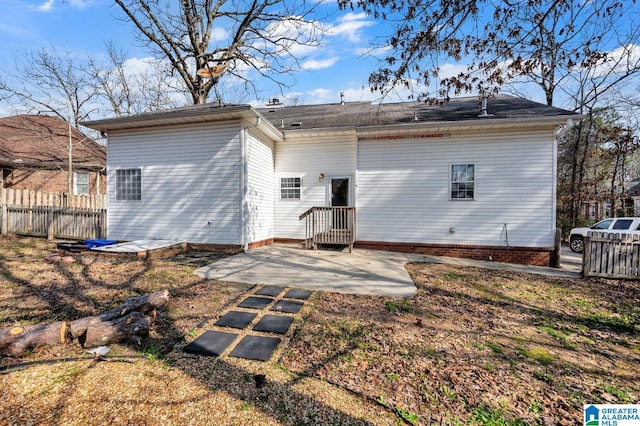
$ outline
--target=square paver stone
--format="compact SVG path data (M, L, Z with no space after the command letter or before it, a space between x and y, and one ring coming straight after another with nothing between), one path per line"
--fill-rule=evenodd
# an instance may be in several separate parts
M253 328L254 331L269 332L281 334L285 334L293 322L294 318L289 316L275 315L264 315L260 320Z
M226 314L220 318L218 320L214 325L233 328L242 329L246 327L256 316L258 314L254 313L237 311L231 311Z
M255 309L263 309L274 300L271 298L250 296L243 301L238 305L239 307Z
M234 348L229 355L233 357L255 360L268 361L271 356L280 342L280 338L247 335Z
M185 351L191 353L212 356L218 356L223 353L226 348L233 342L238 335L234 333L230 333L208 330L184 348Z
M269 296L273 296L273 297L277 296L283 291L283 287L269 286L265 286L255 292L254 294L258 295Z
M298 313L304 305L303 302L284 300L279 300L271 309L271 311L276 311L288 313Z
M308 300L312 293L312 291L306 290L295 289L291 289L283 296L286 298L304 300Z

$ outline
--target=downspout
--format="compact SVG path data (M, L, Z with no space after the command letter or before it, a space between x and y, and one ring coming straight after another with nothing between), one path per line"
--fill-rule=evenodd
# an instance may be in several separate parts
M244 251L247 252L249 248L248 237L248 231L247 229L248 224L247 193L247 181L248 177L247 175L248 171L247 164L247 149L246 145L247 141L247 129L244 124L241 125L240 140L240 191L241 213L241 243Z
M556 134L554 134L552 152L553 161L552 176L552 212L551 212L553 220L554 246L555 244L555 236L557 233L557 190L558 180L557 176L558 170L558 139L564 135L568 130L572 124L568 119L566 128L561 129L561 133L556 132Z

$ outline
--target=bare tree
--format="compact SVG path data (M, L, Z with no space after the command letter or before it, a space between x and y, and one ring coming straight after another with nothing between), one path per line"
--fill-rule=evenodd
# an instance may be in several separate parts
M277 83L282 87L287 86L280 77L299 67L303 47L318 46L322 33L322 27L313 17L320 2L301 0L182 0L178 3L164 0L116 0L117 4L136 28L137 39L152 51L156 58L168 59L178 77L184 84L194 104L201 104L208 101L212 90L218 83L220 75L207 78L197 74L197 70L218 66L226 68L228 73L243 81L255 92L257 87L246 71L255 70L261 76Z
M595 1L565 0L533 0L514 2L506 0L491 1L485 0L339 0L340 7L359 7L372 15L394 23L394 32L381 43L391 47L382 67L369 76L372 89L384 92L397 85L412 85L437 86L439 96L443 97L473 91L497 92L499 88L511 79L524 77L537 84L544 91L547 104L554 104L554 93L572 71L579 69L594 69L594 65L616 60L604 48L614 35L623 46L636 37L633 25L626 29L620 24L621 17L633 11L632 1L607 0ZM457 75L439 78L440 64L442 60L471 61L467 69ZM633 72L637 72L637 63L629 66Z
M28 52L21 60L16 60L14 73L7 73L9 79L0 78L0 100L10 104L19 104L22 109L30 113L53 115L68 121L75 127L83 120L87 119L93 111L92 103L96 96L91 86L88 76L83 70L82 61L67 51L60 55L53 46L51 49L42 49L36 52Z
M128 59L125 51L117 48L112 42L106 43L107 62L100 62L93 58L89 58L86 69L98 102L108 104L106 110L117 116L176 107L185 103L183 87L177 87L171 72L170 66L165 62L150 58L136 59Z
M68 142L66 150L68 180L68 192L73 194L73 156L74 140L73 133L81 121L87 119L92 110L92 103L95 98L95 94L91 89L87 75L83 72L79 60L68 52L60 56L54 47L50 50L42 50L26 54L22 61L16 61L15 67L16 71L11 82L4 79L0 80L0 99L6 102L17 101L21 107L31 113L57 116L68 123Z

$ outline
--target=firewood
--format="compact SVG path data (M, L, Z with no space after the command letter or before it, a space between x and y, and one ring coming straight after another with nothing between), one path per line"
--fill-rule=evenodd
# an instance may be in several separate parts
M49 324L41 324L21 327L19 326L7 328L0 330L0 352L10 356L17 356L29 350L38 346L66 343L70 342L72 338L70 332L69 323L62 321Z
M169 295L168 290L164 290L141 296L129 298L122 304L115 308L100 314L75 320L70 323L71 333L74 338L78 338L87 332L87 330L92 323L97 323L108 322L124 316L131 312L136 311L145 314L150 312L163 305L168 301Z
M105 345L116 342L128 341L139 344L142 337L146 337L149 333L150 324L149 319L139 312L135 311L127 314L114 320L108 321L95 320L88 325L86 332L78 339L82 346L87 348Z
M58 322L50 324L41 324L21 327L19 326L0 329L0 353L11 356L18 356L37 346L68 343L76 339L82 347L87 348L125 341L140 343L141 338L148 335L150 326L155 321L156 309L168 302L169 292L165 290L141 296L129 298L120 306L100 314L79 319L69 322Z

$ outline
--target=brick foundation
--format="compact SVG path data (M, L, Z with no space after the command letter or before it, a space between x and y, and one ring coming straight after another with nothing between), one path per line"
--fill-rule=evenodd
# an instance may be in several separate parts
M225 244L214 244L192 243L187 243L187 250L192 251L206 251L223 253L232 255L239 253L243 251L243 247L239 245Z
M356 241L355 247L370 249L413 253L438 256L442 256L464 258L479 260L531 265L540 266L551 266L554 252L554 247L512 247L469 245L449 245L431 244L397 243L369 241Z

